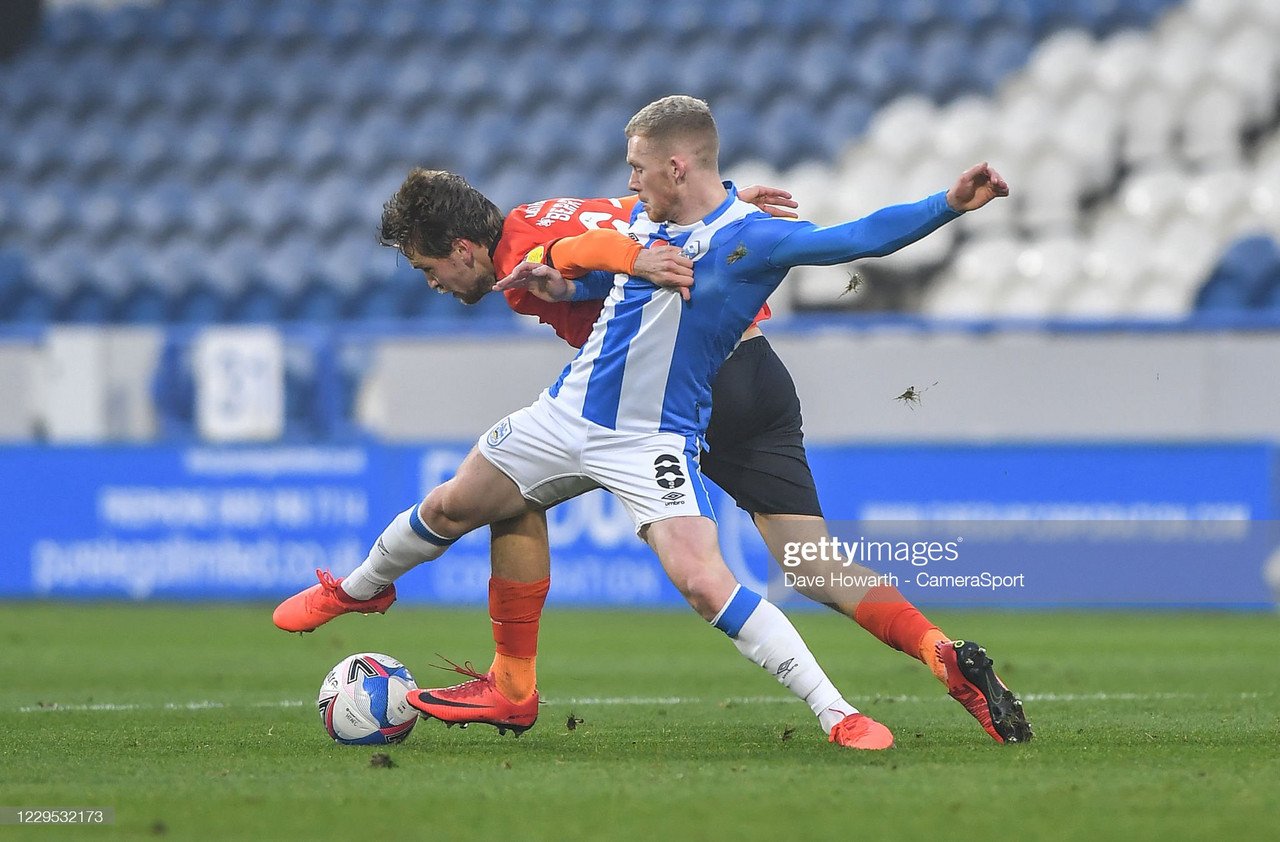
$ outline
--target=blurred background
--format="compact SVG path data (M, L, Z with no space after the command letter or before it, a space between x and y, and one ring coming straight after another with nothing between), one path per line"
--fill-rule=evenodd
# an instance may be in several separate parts
M887 259L795 271L775 295L767 332L796 377L824 505L832 519L1002 518L1268 521L1276 517L1280 430L1280 5L1268 0L690 0L424 1L8 0L0 13L0 496L1 595L260 596L288 593L318 566L350 569L389 517L449 473L475 437L552 381L572 350L491 295L471 308L429 293L420 274L375 241L380 210L412 165L456 170L503 208L545 197L626 195L623 124L649 100L677 91L708 99L719 122L726 175L792 190L806 219L831 224L947 188L965 167L987 159L1010 181L1014 194ZM593 493L552 517L563 600L648 604L673 597L609 496ZM417 597L481 602L488 561L478 536L423 582ZM1263 556L1251 549L1217 604L1268 605ZM722 499L726 551L742 570L764 568L749 527ZM1137 577L1122 591L1134 603L1148 598ZM1153 601L1197 601L1169 591Z

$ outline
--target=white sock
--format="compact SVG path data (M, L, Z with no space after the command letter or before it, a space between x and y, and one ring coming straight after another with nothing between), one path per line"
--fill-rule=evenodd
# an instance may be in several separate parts
M366 559L342 581L341 588L348 596L358 600L371 599L406 572L419 564L438 558L456 540L439 536L423 523L418 514L418 504L399 514L386 528L370 550Z
M794 694L805 701L818 718L823 730L827 733L846 716L858 712L841 695L818 664L796 629L779 609L755 593L739 585L712 621L713 625L726 633L743 655L772 674Z

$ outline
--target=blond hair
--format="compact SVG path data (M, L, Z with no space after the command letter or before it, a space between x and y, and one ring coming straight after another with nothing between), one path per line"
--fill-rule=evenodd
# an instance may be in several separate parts
M652 102L636 113L628 122L625 128L626 137L640 136L665 146L674 142L685 141L689 143L693 154L699 164L715 166L718 157L719 145L717 128L708 104L703 100L683 95L671 95Z

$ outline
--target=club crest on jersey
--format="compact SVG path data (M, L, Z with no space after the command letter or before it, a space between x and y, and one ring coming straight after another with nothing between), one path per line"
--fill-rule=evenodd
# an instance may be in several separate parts
M697 258L701 252L701 244L699 240L689 240L681 249L681 255L692 260Z
M512 429L509 417L503 419L489 431L486 440L489 445L495 447L499 445L502 441L510 435Z

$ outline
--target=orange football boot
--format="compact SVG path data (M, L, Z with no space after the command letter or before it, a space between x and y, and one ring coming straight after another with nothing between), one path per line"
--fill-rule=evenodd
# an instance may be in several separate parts
M868 750L879 750L891 748L894 743L894 738L887 727L862 713L855 713L847 716L834 726L829 735L829 741L843 747Z
M445 659L455 671L472 679L446 688L411 690L406 697L409 704L420 712L445 722L447 726L460 725L464 728L473 723L492 725L503 735L510 729L517 737L533 726L538 716L539 695L536 690L524 701L514 702L508 699L497 689L492 672L480 675L468 661L463 667Z
M946 669L948 693L965 707L978 721L993 739L1002 743L1024 743L1033 739L1033 732L1026 718L1021 700L1003 684L993 670L993 662L986 654L986 650L975 642L961 640L951 641L943 640L936 644L938 655Z
M340 589L341 579L335 579L328 571L316 569L319 583L292 596L277 606L273 614L273 623L282 630L293 632L309 632L343 614L355 612L365 614L384 613L396 599L396 591L393 583L370 600L355 600Z

